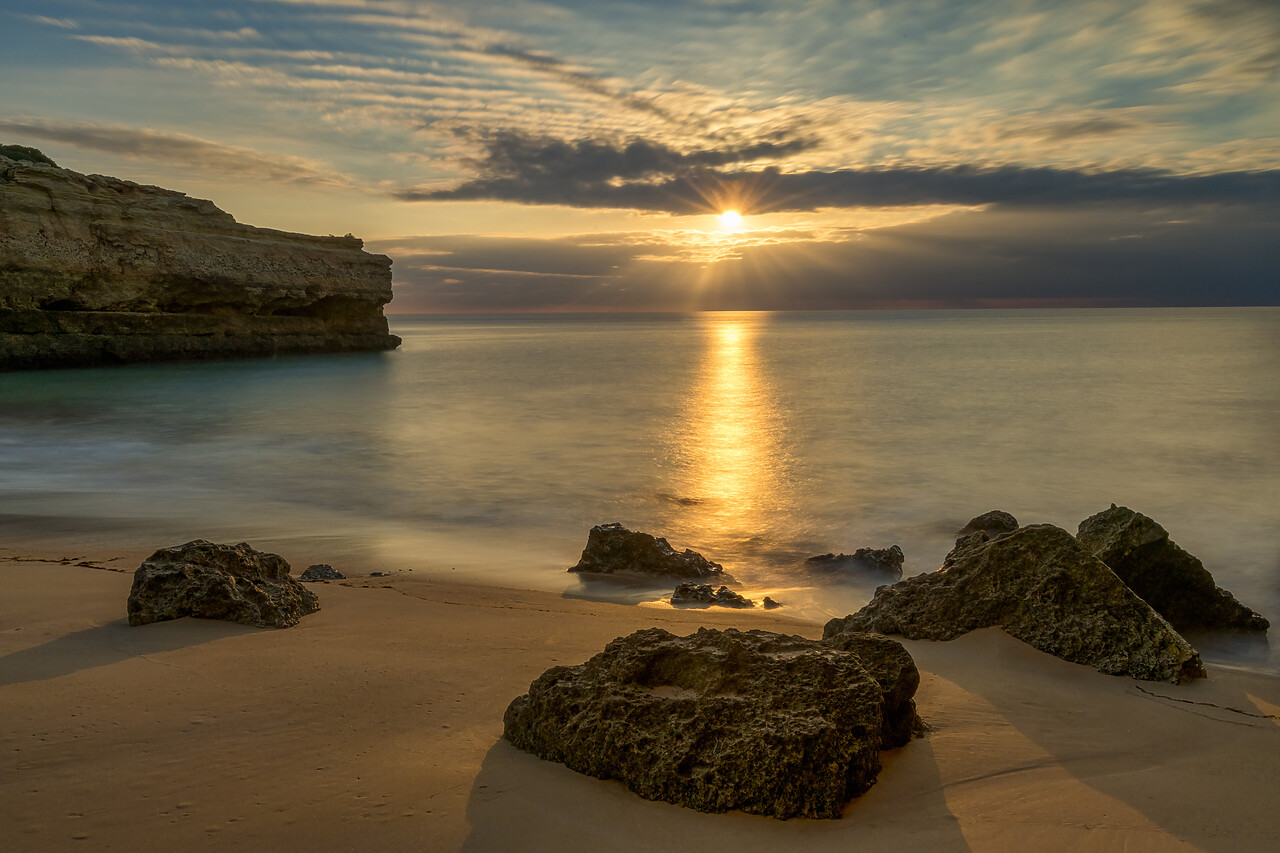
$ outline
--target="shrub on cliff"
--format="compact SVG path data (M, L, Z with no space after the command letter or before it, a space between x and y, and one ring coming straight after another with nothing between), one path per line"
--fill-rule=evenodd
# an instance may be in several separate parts
M0 144L0 155L15 160L46 164L54 167L58 167L55 161L36 148L12 144Z

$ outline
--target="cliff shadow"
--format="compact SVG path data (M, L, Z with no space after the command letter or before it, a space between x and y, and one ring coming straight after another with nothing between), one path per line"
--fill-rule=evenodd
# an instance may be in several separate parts
M213 641L221 638L266 630L232 623L186 617L182 619L131 627L124 617L105 624L63 635L43 643L0 657L0 686L57 678L81 671L110 665L135 657L177 650Z
M900 749L882 753L883 768L874 788L847 805L842 820L793 819L786 821L742 813L706 814L667 803L644 800L615 780L598 780L521 751L502 738L487 752L473 785L466 809L470 832L461 849L467 853L490 853L513 850L554 853L566 850L607 850L623 853L674 850L725 851L735 853L765 853L793 849L816 853L845 853L852 849L927 849L944 853L969 850L955 816L948 810L932 749L927 739L917 740Z

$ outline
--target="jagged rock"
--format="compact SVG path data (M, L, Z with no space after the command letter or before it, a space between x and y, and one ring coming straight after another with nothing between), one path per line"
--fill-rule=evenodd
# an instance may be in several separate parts
M957 531L957 536L962 537L978 532L990 533L991 538L1002 533L1011 532L1018 529L1019 525L1015 517L1010 513L999 510L993 510L972 518L964 527Z
M842 632L825 639L824 644L857 654L864 666L881 687L884 710L882 737L883 749L904 745L914 736L923 732L925 726L918 716L913 698L920 681L918 669L910 655L901 644L881 634L861 632Z
M884 549L859 548L852 555L842 553L838 554L830 553L807 558L806 562L812 567L823 569L862 568L888 573L900 578L904 561L904 554L900 547L896 544Z
M879 770L882 741L884 690L856 654L811 640L768 632L702 629L684 638L653 627L616 640L581 666L550 668L508 707L504 718L505 736L516 747L591 776L619 779L638 795L712 813L734 809L786 819L797 816L839 818L845 802L869 788Z
M1270 624L1263 616L1237 601L1231 593L1219 587L1201 561L1172 542L1166 530L1151 518L1127 508L1112 506L1082 521L1077 532L1078 541L1105 563L1135 592L1179 630L1210 629L1266 631Z
M767 610L776 609L783 606L782 604L768 596L765 596L762 600L762 607Z
M0 370L230 356L392 349L400 340L389 333L382 307L392 298L390 258L364 252L359 238L310 236L245 226L211 203L178 192L97 175L85 175L46 163L0 155Z
M681 578L724 577L722 566L689 549L677 553L666 539L641 532L628 530L620 522L594 526L589 533L588 541L578 564L567 571L605 574L632 573Z
M751 608L756 605L749 599L723 586L713 592L711 585L686 582L676 587L671 596L671 604L676 605L710 606L714 605L735 608Z
M962 538L939 570L878 588L871 602L855 614L827 622L824 638L846 631L868 631L905 636L910 639L949 640L975 629L995 626L1045 652L1113 674L1124 674L1140 679L1179 682L1205 675L1197 652L1165 620L1067 532L1052 525L1031 525L986 541L971 537Z
M292 627L303 617L320 609L316 595L290 576L290 565L280 556L255 550L245 543L232 546L196 539L186 544L156 551L136 571L127 604L129 624L135 626L189 616L229 621L261 627Z
M301 581L308 582L330 580L344 580L346 576L334 569L331 565L325 564L316 564L310 566L304 570L300 577Z

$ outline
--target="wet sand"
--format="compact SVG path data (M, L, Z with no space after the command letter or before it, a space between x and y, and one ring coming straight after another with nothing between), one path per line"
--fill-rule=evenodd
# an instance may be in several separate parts
M638 798L617 783L591 779L512 749L501 737L504 707L548 666L582 662L614 637L654 624L682 634L702 626L770 629L817 638L822 626L774 613L711 610L675 611L571 599L553 593L470 586L399 575L314 585L323 609L294 628L277 632L191 618L130 629L123 617L136 555L74 554L52 542L39 552L0 549L0 839L7 850L161 849L523 851L1031 850L1226 851L1266 849L1280 837L1280 677L1210 666L1210 679L1181 687L1112 677L1044 655L992 628L946 643L906 642L923 673L917 701L932 734L885 755L879 782L837 821L779 821L741 814L707 815Z

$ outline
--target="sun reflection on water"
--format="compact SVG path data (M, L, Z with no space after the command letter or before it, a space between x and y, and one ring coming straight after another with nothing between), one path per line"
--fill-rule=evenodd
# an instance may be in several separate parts
M706 343L692 389L684 405L677 455L680 460L680 493L698 501L685 517L686 524L700 531L703 542L713 538L721 549L733 552L768 538L772 518L785 511L786 461L784 446L785 421L759 349L759 333L771 318L768 313L728 312L699 315L699 329Z

